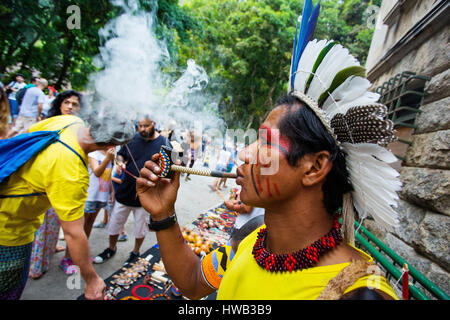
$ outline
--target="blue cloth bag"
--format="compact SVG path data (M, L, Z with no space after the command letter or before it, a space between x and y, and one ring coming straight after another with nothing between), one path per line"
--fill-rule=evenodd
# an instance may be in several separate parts
M51 144L59 140L60 129L57 131L38 131L29 133L21 134L9 139L0 140L0 183L16 171L29 160L34 156Z

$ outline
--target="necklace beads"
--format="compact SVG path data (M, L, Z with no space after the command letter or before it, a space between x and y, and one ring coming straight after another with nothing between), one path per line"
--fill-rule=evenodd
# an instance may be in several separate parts
M321 256L335 247L342 242L342 237L340 231L340 224L336 218L330 231L330 232L305 248L295 252L287 254L275 254L271 253L266 249L267 229L265 228L261 229L258 233L257 239L254 245L252 253L258 265L270 272L290 272L309 268L316 264Z

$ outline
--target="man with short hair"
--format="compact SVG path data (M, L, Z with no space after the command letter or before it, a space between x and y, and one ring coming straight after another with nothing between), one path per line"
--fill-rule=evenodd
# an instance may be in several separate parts
M87 120L88 126L78 117L70 115L63 115L47 119L30 127L30 132L43 131L60 131L58 140L39 152L0 183L0 300L20 299L28 277L31 249L35 232L39 227L46 211L52 206L58 215L73 261L80 269L81 275L86 282L85 295L87 299L102 299L105 288L104 282L97 274L90 260L89 245L84 228L84 208L89 183L88 162L87 154L97 150L105 150L110 147L128 142L134 134L135 130L131 121L122 120L121 116L93 117Z
M139 257L140 248L148 231L148 214L142 207L136 192L136 179L128 174L129 173L135 176L139 176L139 170L143 168L146 161L150 159L151 155L159 152L162 145L167 145L170 143L167 138L159 134L155 128L155 124L147 114L139 118L138 123L138 133L134 136L133 140L118 152L118 160L127 163L125 169L127 173L122 183L117 188L115 195L115 201L110 220L108 224L109 242L109 247L106 249L94 259L94 263L103 263L114 255L117 249L116 244L131 211L134 213L134 225L135 245L126 264L136 261ZM116 168L120 171L120 165Z
M27 132L29 127L39 121L43 119L41 114L45 100L45 95L43 90L47 88L48 84L47 80L41 77L37 82L35 87L29 87L26 92L21 105L19 115L15 125L12 129L8 137L12 137L14 135Z
M39 77L36 76L32 76L30 80L30 83L26 84L27 85L17 91L16 96L16 100L18 108L18 112L20 113L20 109L22 102L23 104L23 99L28 89L32 87L36 87Z

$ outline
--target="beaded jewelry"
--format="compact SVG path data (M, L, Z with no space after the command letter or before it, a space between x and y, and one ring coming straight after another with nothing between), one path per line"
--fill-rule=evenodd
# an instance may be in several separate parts
M126 296L120 299L121 300L141 300L137 298L132 296Z
M290 272L309 268L318 262L318 259L325 253L334 248L343 240L340 231L340 224L336 217L333 226L329 233L319 239L312 244L301 250L287 254L274 254L269 252L266 248L267 229L265 228L261 229L258 233L257 239L254 245L252 253L259 266L271 272Z
M156 294L152 296L149 300L154 300L158 298L166 298L168 300L172 299L170 298L171 297L166 294Z
M149 300L153 292L153 288L148 285L145 284L141 284L136 286L132 289L132 295L140 300ZM148 296L144 297L140 296L136 293L137 289L139 289L140 288L146 288L150 291L149 292Z

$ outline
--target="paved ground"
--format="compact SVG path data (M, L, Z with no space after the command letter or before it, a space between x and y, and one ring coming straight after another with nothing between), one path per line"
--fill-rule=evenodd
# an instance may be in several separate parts
M56 254L51 258L50 267L47 273L37 280L29 279L21 299L28 300L74 300L84 292L84 280L79 281L75 276L67 276L59 267L59 262L65 253L61 252ZM208 186L214 182L214 178L197 176L191 176L191 181L185 182L183 176L176 205L177 215L181 226L189 223L196 219L201 213L221 203L221 198L217 192L212 192ZM131 214L126 225L126 229L129 236L128 242L118 242L118 249L116 255L108 261L103 264L94 264L97 273L104 279L108 277L122 266L134 246L133 229L134 220ZM91 255L94 256L102 252L108 246L108 236L105 229L96 229L94 228L89 239ZM141 253L145 252L149 248L156 244L156 235L150 231L147 235L141 248ZM229 179L227 183L228 188L220 192L228 199L229 190L232 186L236 186L233 179ZM98 222L103 216L102 210L97 217ZM59 241L59 245L65 245L65 241Z

